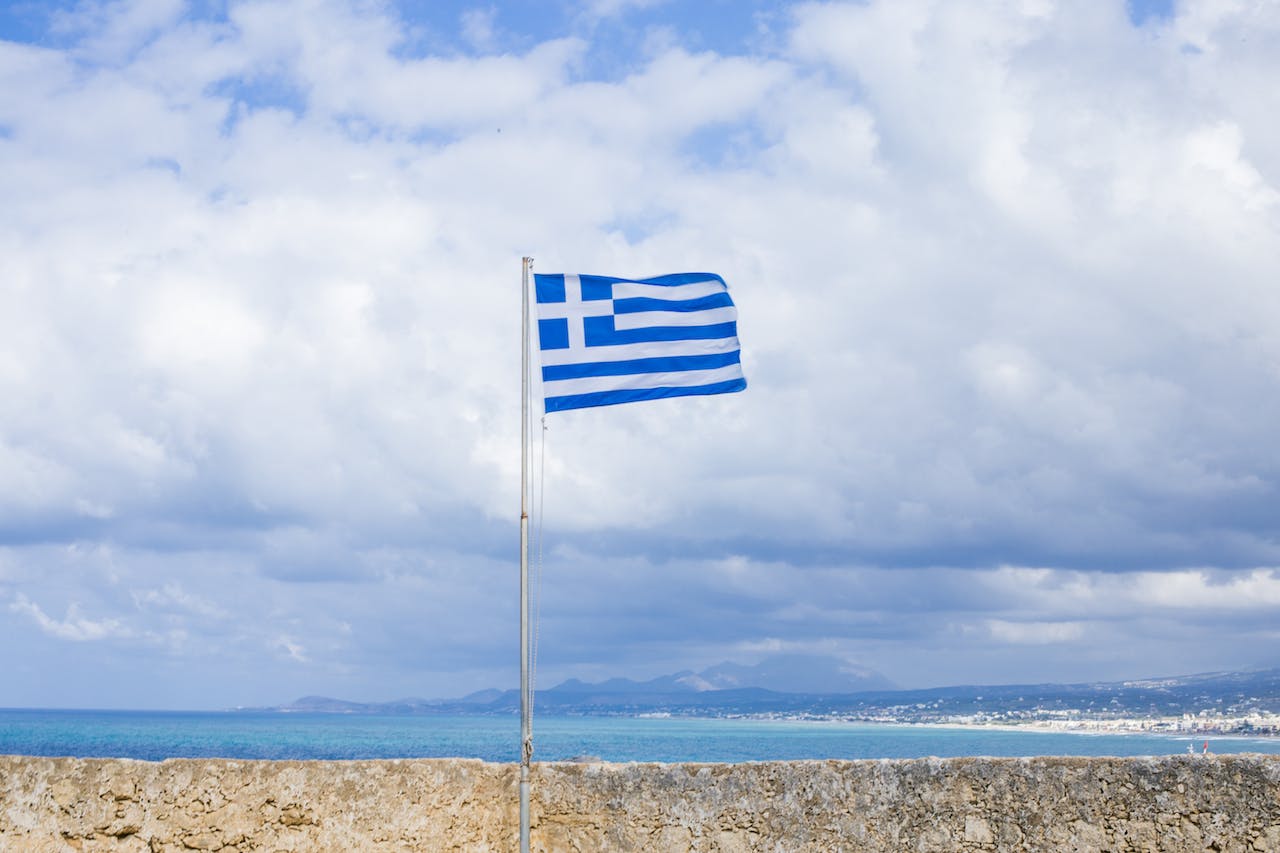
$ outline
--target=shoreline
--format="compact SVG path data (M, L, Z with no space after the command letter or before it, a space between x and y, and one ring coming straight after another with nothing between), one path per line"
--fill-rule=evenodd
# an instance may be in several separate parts
M1194 740L1207 738L1220 739L1274 741L1280 738L1280 718L1269 719L1264 730L1244 731L1215 727L1213 723L1203 728L1175 729L1179 722L1169 718L1079 718L1068 720L1041 719L1020 721L942 720L871 719L837 716L813 716L747 715L728 717L690 715L684 719L727 720L745 720L763 722L838 724L973 731L1034 732L1060 734L1139 736ZM1230 725L1231 720L1222 720L1224 724ZM641 714L638 718L652 718Z
M1036 723L906 723L914 726L944 729L1022 732L1036 732L1091 736L1104 736L1108 735L1125 736L1140 735L1175 740L1225 739L1235 741L1253 740L1274 741L1278 735L1270 733L1256 733L1248 734L1199 730L1183 732L1144 729L1139 727L1109 727L1040 725Z
M1274 741L1280 738L1280 721L1275 722L1274 729L1255 731L1237 731L1208 727L1181 730L1169 728L1176 722L1164 717L1098 717L1070 720L987 721L983 720L909 720L863 719L857 717L798 715L738 715L728 716L696 715L658 715L654 713L642 713L629 718L636 720L701 720L711 722L780 722L786 724L842 725L901 727L905 729L936 729L966 731L1007 731L1021 733L1104 735L1141 735L1178 740L1217 739Z

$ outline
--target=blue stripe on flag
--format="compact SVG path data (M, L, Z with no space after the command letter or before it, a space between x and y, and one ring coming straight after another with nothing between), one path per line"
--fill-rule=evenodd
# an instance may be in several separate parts
M579 275L580 281L590 287L610 287L615 283L633 283L660 286L673 286L708 281L716 281L725 286L724 280L718 275L711 273L695 273L670 274L642 279L637 279L592 275ZM553 277L564 280L563 274L557 274ZM535 274L535 278L541 277Z
M710 395L740 391L746 388L746 379L735 379L728 381L693 387L657 387L653 388L598 392L584 394L554 397L546 397L545 402L545 412L550 412L609 405L672 397Z
M731 352L701 355L661 357L614 361L544 366L542 370L543 381L551 381L596 376L610 376L712 369L740 363L740 349Z
M734 337L737 333L736 321L702 326L672 327L654 327L618 330L614 328L614 317L588 317L584 319L585 338L588 354L591 347L662 341L703 340Z
M694 299L684 300L670 300L641 297L633 297L614 300L614 314L638 313L654 311L693 312L723 307L734 307L728 292Z

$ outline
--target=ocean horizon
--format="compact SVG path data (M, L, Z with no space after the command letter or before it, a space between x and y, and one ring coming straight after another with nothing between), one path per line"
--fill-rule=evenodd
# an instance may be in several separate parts
M779 719L547 715L534 719L535 761L686 762L742 763L750 761L888 759L934 757L1137 756L1200 753L1206 740L1213 754L1261 753L1280 754L1280 738L1259 737L1045 731L1032 729ZM293 712L0 709L0 754L140 759L197 758L312 760L471 758L494 762L518 761L519 721L517 716L447 715L355 715Z

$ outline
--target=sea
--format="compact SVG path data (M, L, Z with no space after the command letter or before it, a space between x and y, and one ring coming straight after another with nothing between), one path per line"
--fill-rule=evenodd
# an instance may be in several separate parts
M1280 753L1280 738L1080 733L781 719L709 719L678 717L542 716L534 719L535 761L600 760L615 762L728 762L822 759L878 759L974 756L1155 756L1203 752L1206 741L1210 753ZM519 722L516 716L438 715L356 715L266 712L181 712L0 709L0 754L89 757L120 757L155 761L170 758L301 759L331 760L460 757L507 763L518 761Z

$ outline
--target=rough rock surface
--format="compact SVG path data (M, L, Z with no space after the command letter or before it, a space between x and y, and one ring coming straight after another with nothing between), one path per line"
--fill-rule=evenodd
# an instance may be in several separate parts
M793 762L738 764L539 764L533 769L532 846L537 851L1054 851L1220 851L1230 853L1280 852L1280 756L1179 756L1137 759L1040 758ZM323 762L198 760L142 761L0 756L0 851L183 851L507 851L516 847L516 767L469 760L422 760Z

